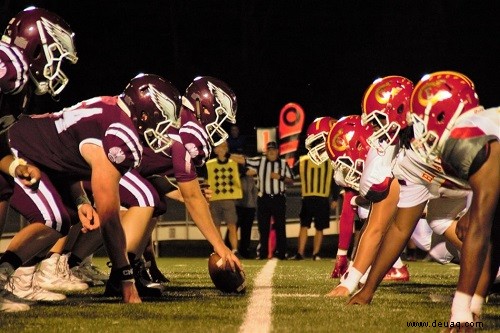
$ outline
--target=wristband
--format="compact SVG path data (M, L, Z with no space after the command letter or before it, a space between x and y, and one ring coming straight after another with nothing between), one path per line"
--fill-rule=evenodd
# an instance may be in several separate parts
M126 281L130 282L134 282L134 279L133 270L131 266L132 265L128 265L121 268L117 269L116 270L116 278L123 282Z
M20 158L15 158L11 163L9 166L9 173L14 179L16 176L15 171L18 166L21 165L27 165L27 163L24 159Z
M79 210L82 205L85 204L91 204L90 200L88 198L84 193L83 195L80 195L75 201L76 206L77 204L77 210Z

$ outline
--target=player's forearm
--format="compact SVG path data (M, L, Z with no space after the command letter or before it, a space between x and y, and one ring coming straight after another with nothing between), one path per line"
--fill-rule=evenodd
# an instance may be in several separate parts
M201 191L197 180L187 182L179 183L179 188L184 198L185 205L193 220L206 239L217 249L220 249L224 244L219 232L213 222L207 202Z
M8 155L1 158L0 163L0 171L1 171L6 174L9 174L9 169L10 165L14 160L14 156L10 155Z

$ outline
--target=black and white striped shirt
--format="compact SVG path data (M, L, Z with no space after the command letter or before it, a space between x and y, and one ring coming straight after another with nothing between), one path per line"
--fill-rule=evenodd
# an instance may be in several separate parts
M289 178L293 178L293 174L286 161L286 160L278 158L276 161L269 161L266 156L260 156L245 159L247 166L254 168L257 172L259 196L266 194L271 195L285 194L285 182L281 180L271 178L271 172L279 173L282 176Z

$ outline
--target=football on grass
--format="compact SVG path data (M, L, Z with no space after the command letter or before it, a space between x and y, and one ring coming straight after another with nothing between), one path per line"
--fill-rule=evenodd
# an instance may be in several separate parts
M246 289L245 278L244 272L237 267L235 272L233 272L228 264L227 267L223 267L222 262L222 258L216 253L212 253L209 258L208 263L208 268L210 277L216 288L225 293L244 293Z

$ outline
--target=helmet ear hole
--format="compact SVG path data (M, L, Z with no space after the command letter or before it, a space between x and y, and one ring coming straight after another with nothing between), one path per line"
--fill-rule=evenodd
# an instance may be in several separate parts
M446 117L446 113L444 111L440 111L437 116L436 119L437 122L440 123L444 123Z
M397 113L399 114L402 114L405 108L403 104L400 104L397 109Z

